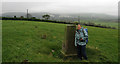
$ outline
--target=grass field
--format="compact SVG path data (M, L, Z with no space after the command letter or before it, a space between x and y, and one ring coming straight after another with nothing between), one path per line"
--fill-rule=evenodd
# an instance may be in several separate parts
M96 21L98 20L94 21L96 20L90 21L81 20L81 22L87 22L85 23L91 22L96 24L96 25L100 24L104 26L104 25L107 26L114 27L118 29L118 22L110 22L106 21L108 22L100 21Z
M2 51L2 21L0 19L0 64L2 61L2 53L1 55Z
M7 20L3 20L2 23L2 57L3 55L2 61L5 62L20 62L24 60L24 59L28 59L30 62L110 62L117 62L118 60L118 30L116 29L109 29L86 26L83 27L87 27L89 32L89 41L87 45L87 52L88 60L86 61L84 60L80 61L78 58L70 57L66 59L63 58L60 52L60 51L62 48L62 43L64 40L65 29L66 25L64 24L51 23L43 22L25 21L21 21ZM41 39L41 35L42 35L45 34L47 35L47 38L45 39ZM54 50L54 52L51 51Z

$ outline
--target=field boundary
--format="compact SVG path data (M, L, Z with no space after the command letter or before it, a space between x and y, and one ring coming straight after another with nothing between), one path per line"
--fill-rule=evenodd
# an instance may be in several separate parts
M47 20L39 19L35 19L29 18L31 19L23 18L17 18L7 17L4 17L0 18L0 20L20 20L31 21L44 22L59 23L62 24L74 24L78 25L80 23L76 22L78 23L74 22L69 22L59 21ZM87 23L80 22L81 25L90 26L102 28L106 28L113 29L117 29L117 28L104 25L99 25L101 24L96 25L96 24L91 22Z

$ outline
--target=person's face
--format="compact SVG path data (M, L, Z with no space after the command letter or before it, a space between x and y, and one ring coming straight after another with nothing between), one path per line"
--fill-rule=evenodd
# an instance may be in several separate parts
M82 26L78 25L78 29L81 29L81 27Z

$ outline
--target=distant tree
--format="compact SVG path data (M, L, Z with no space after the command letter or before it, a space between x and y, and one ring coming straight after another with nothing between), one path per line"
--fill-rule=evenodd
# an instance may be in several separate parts
M32 17L32 19L36 19L36 17Z
M48 20L50 17L51 16L47 14L42 16L45 20Z
M14 18L17 18L15 15Z
M23 16L19 17L22 19L25 17Z

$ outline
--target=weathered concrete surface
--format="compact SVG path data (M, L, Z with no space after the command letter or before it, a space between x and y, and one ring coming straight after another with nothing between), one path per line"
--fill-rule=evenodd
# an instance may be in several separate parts
M65 36L65 41L63 42L62 49L62 53L66 56L68 56L77 55L77 51L74 43L75 43L75 35L76 29L76 25L70 24L72 25L67 25L65 29L65 33L66 31Z

